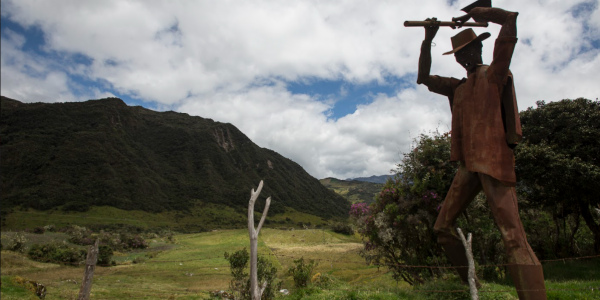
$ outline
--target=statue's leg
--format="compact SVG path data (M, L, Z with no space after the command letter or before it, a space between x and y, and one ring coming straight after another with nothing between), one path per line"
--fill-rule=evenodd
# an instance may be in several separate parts
M437 234L438 243L442 245L450 262L455 266L464 266L464 268L457 268L458 273L463 283L468 284L468 263L464 246L456 231L456 220L465 210L475 197L481 190L481 185L477 173L469 172L461 161L460 166L454 178L451 186L445 199L435 224L434 229ZM476 285L480 286L478 280Z
M520 299L546 299L544 279L542 266L527 241L525 232L519 216L517 200L515 188L505 186L495 179L485 174L479 174L480 180L495 221L500 230L507 255L509 265L508 269L514 282Z

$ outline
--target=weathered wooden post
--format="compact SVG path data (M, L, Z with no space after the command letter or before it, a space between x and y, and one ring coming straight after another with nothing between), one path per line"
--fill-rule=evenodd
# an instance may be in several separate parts
M469 232L466 240L465 237L460 228L457 228L457 231L462 241L465 248L468 262L468 281L470 289L470 293L473 300L479 300L478 296L476 283L475 278L475 268L474 261L472 253L472 234Z
M89 248L86 260L86 266L79 294L77 300L90 300L90 295L92 284L93 275L98 258L99 250L99 239L96 239L95 243Z
M260 300L263 292L267 285L267 282L263 282L259 290L257 274L257 269L258 235L261 229L267 215L270 204L271 197L267 198L264 210L257 228L254 228L254 205L263 187L263 181L261 180L256 191L252 188L248 209L248 226L250 241L250 289L252 300Z

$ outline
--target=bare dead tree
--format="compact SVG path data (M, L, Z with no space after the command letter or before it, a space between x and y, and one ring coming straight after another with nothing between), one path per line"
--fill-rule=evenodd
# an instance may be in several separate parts
M468 262L468 281L470 289L470 292L472 300L478 300L478 294L475 277L475 268L473 256L472 251L472 234L468 232L468 236L466 239L461 229L457 227L457 231L460 237L465 248Z
M262 283L260 289L258 285L257 258L258 246L258 234L259 234L267 215L271 200L271 196L267 198L264 210L257 228L254 228L254 206L263 186L263 181L261 180L256 191L252 188L248 209L248 226L250 241L250 289L252 300L260 300L263 293L267 285L267 282Z

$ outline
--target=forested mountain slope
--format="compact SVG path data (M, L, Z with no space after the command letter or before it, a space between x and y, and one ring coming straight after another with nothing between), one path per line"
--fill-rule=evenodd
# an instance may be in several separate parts
M136 209L154 212L169 210L188 210L196 200L246 208L251 188L255 188L262 178L266 181L261 197L272 196L271 212L281 212L287 207L326 218L347 216L350 203L322 185L299 165L271 150L259 147L233 125L175 112L158 112L139 107L129 107L119 98L111 98L70 103L24 103L2 96L0 125L1 195L3 209L18 206L45 210L58 207L68 210L85 210L92 206L108 205L123 209ZM259 201L255 209L262 211L263 201Z

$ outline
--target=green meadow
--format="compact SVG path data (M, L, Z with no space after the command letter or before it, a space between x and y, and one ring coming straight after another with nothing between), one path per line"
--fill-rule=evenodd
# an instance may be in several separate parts
M360 202L371 203L374 201L375 195L380 192L384 185L379 183L368 182L352 180L341 180L333 178L327 178L323 179L320 179L321 184L343 197L352 203Z
M216 229L230 229L244 227L247 222L247 208L235 210L229 206L211 203L199 202L187 212L173 211L167 211L159 213L154 213L138 210L124 210L109 206L94 206L85 212L65 211L58 208L46 211L40 211L32 209L15 210L6 215L6 220L3 224L3 229L20 230L33 228L52 224L59 228L75 224L80 226L111 225L129 225L147 229L157 229L161 228L173 230L179 232L198 232ZM286 206L284 214L270 214L265 223L271 227L302 227L297 224L309 224L313 226L324 226L330 222L317 216L297 211ZM260 213L256 214L260 218Z
M414 288L402 282L395 282L386 269L367 265L359 255L362 245L358 236L347 236L320 229L300 229L288 230L264 228L259 235L259 254L268 257L278 270L278 276L283 282L282 288L290 290L291 294L287 296L279 295L280 299L469 299L468 292L438 292L467 289L453 276ZM96 268L91 299L210 299L210 291L227 289L231 278L227 262L223 256L224 252L233 252L249 246L248 232L245 228L176 235L174 244L160 238L149 240L149 249L115 254L116 266ZM2 299L38 299L32 292L18 284L19 278L40 282L47 287L47 299L76 299L83 273L83 266L75 267L30 261L24 254L7 251L1 251ZM545 269L549 299L600 299L600 259L549 262L544 265ZM319 262L313 274L326 274L332 281L325 287L310 286L301 290L295 290L291 277L284 272L300 257ZM498 282L484 282L479 299L517 299L509 278ZM41 234L25 234L31 243L51 240L62 241L67 238L63 233L47 233ZM11 232L2 232L3 243Z

